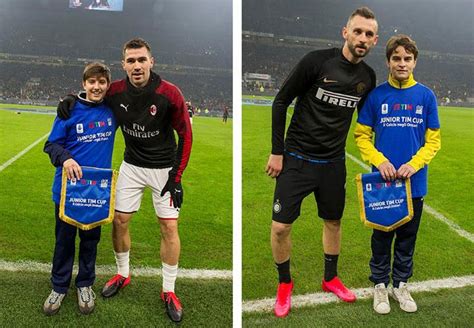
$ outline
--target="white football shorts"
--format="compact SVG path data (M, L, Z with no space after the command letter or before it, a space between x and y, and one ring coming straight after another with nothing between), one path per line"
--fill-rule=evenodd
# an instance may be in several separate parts
M140 207L143 194L146 187L150 187L152 191L153 204L157 216L161 219L177 219L179 215L179 209L173 207L170 194L168 191L162 198L160 194L168 179L168 172L173 168L156 169L144 168L132 165L123 161L120 167L116 188L116 197L115 210L122 212L129 213L136 212Z

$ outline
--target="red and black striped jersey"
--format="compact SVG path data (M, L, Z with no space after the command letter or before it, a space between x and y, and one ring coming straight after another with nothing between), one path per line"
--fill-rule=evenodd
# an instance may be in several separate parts
M146 168L160 168L173 167L169 174L179 183L183 172L187 165L190 155L192 143L192 130L184 98L179 88L167 81L161 79L159 75L151 71L150 80L144 88L136 88L129 82L128 78L112 83L106 98L107 104L111 107L122 130L125 142L124 161L133 165ZM174 130L178 136L178 145L175 139Z

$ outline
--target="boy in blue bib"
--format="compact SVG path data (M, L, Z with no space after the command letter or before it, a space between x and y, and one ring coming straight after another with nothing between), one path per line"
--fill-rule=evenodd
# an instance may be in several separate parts
M43 308L45 315L53 315L57 313L68 290L71 281L75 252L75 239L78 228L59 219L59 209L61 186L61 178L63 166L67 174L68 179L82 179L81 166L90 166L102 168L110 168L115 134L117 126L113 113L103 100L111 82L111 74L108 67L100 63L91 63L85 67L83 74L83 85L85 92L79 94L70 117L66 121L57 117L54 122L51 133L44 147L44 151L49 155L52 163L56 168L52 191L55 208L56 223L55 234L56 238L51 278L53 289L44 304ZM100 238L101 226L86 231L79 230L80 241L79 248L79 271L75 281L77 289L79 308L82 314L90 314L94 309L95 305L94 301L95 295L92 288L95 278L95 268L97 248Z
M418 50L415 42L407 35L395 35L386 44L386 55L389 72L388 81L375 88L369 95L359 115L355 131L355 138L363 159L371 164L374 171L379 171L385 180L390 181L396 178L411 179L414 215L412 220L389 233L374 229L371 240L372 256L370 263L371 274L369 278L375 285L373 306L376 313L385 314L390 312L387 287L392 277L394 299L398 301L402 310L408 312L417 312L417 306L407 289L407 282L413 272L413 257L417 232L419 227L423 206L423 197L427 192L427 166L440 148L440 126L438 116L436 98L432 90L414 80L413 71L416 65ZM395 236L393 266L391 269L392 242ZM375 142L371 143L373 134L375 134Z

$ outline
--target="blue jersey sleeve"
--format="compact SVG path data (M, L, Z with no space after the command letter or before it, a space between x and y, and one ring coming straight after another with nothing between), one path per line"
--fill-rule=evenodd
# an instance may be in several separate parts
M427 124L427 128L432 129L438 129L440 128L440 124L438 114L437 102L436 98L434 94L431 90L429 90L427 103L428 105Z
M67 133L67 122L56 117L55 121L54 121L52 130L46 142L43 151L49 155L52 164L56 167L62 166L67 159L72 158L71 154L64 147L66 141Z
M357 122L364 125L369 126L373 128L375 125L374 119L375 121L375 114L374 101L375 95L373 90L372 92L370 92L363 106L358 115L358 117Z
M67 134L67 122L66 120L62 120L57 117L56 117L50 134L48 138L48 141L52 143L62 144L64 145L66 140Z

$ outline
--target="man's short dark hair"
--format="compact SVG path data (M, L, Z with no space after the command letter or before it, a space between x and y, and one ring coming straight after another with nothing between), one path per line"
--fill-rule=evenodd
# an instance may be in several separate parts
M416 60L418 55L418 49L416 45L416 42L413 40L408 36L403 34L399 34L399 35L392 36L388 41L386 45L386 55L387 61L390 61L390 58L394 51L400 46L402 46L405 50L405 51L414 55L414 59Z
M134 38L125 43L123 47L123 57L125 57L125 51L128 49L139 49L145 47L147 50L150 56L151 56L151 48L149 44L144 39L140 38Z
M98 62L92 62L94 63L89 63L85 68L83 72L83 82L92 77L105 77L108 83L112 82L111 81L111 74L110 70L105 64Z
M358 8L349 16L347 24L351 21L353 17L358 16L364 17L364 18L368 19L372 19L377 20L373 11L367 7L361 7L359 8Z

